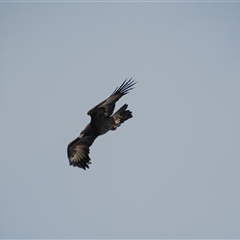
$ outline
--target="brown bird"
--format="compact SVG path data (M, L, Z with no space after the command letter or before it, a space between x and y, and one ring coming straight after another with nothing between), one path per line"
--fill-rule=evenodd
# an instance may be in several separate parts
M105 100L100 103L86 113L91 116L91 121L80 134L79 136L68 145L67 152L69 160L70 165L84 169L89 168L89 164L91 164L89 154L89 149L92 144L97 137L104 134L110 130L114 130L118 127L125 121L132 117L132 112L127 109L128 105L124 104L119 110L112 114L115 108L115 104L122 96L126 94L132 89L136 82L132 78L124 81L121 86L116 88L114 92Z

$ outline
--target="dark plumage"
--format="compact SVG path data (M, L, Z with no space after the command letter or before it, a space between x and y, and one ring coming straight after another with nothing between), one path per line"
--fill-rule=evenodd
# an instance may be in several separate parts
M129 92L133 87L136 83L135 80L130 79L128 80L126 79L121 86L116 88L114 92L105 100L100 103L90 110L89 110L87 114L90 115L91 119L90 123L89 123L76 139L69 143L67 150L70 165L79 167L84 169L89 168L89 164L91 164L89 154L89 149L92 144L97 137L104 134L110 130L114 130L118 127L125 121L132 117L132 112L127 109L128 105L124 104L119 110L112 114L115 108L115 104L121 97Z

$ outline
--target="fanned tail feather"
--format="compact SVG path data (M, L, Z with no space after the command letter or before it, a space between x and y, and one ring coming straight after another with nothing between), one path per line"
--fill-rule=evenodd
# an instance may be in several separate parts
M128 106L127 104L124 104L117 112L113 114L114 123L112 129L110 130L114 130L118 127L124 122L130 118L132 118L132 112L130 110L126 110Z

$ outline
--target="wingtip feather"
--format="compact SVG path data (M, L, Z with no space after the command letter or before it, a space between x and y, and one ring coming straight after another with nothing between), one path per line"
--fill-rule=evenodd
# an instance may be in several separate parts
M128 92L134 88L133 86L137 83L135 79L131 78L129 80L125 79L123 83L118 87L116 88L112 94L112 95L116 93L120 93L124 95L128 93L130 93Z

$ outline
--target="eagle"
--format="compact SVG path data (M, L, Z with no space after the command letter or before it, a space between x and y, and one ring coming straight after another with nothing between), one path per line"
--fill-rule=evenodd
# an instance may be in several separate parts
M89 164L91 164L91 160L89 156L90 147L98 136L102 135L106 133L111 130L115 130L124 122L129 119L133 117L131 111L127 109L129 105L125 104L118 110L113 114L115 103L123 96L130 92L129 91L133 89L136 81L132 79L126 80L118 87L114 91L109 97L91 109L87 114L91 117L91 121L79 135L78 137L68 144L67 151L70 166L77 167L81 168L85 170L89 168Z

